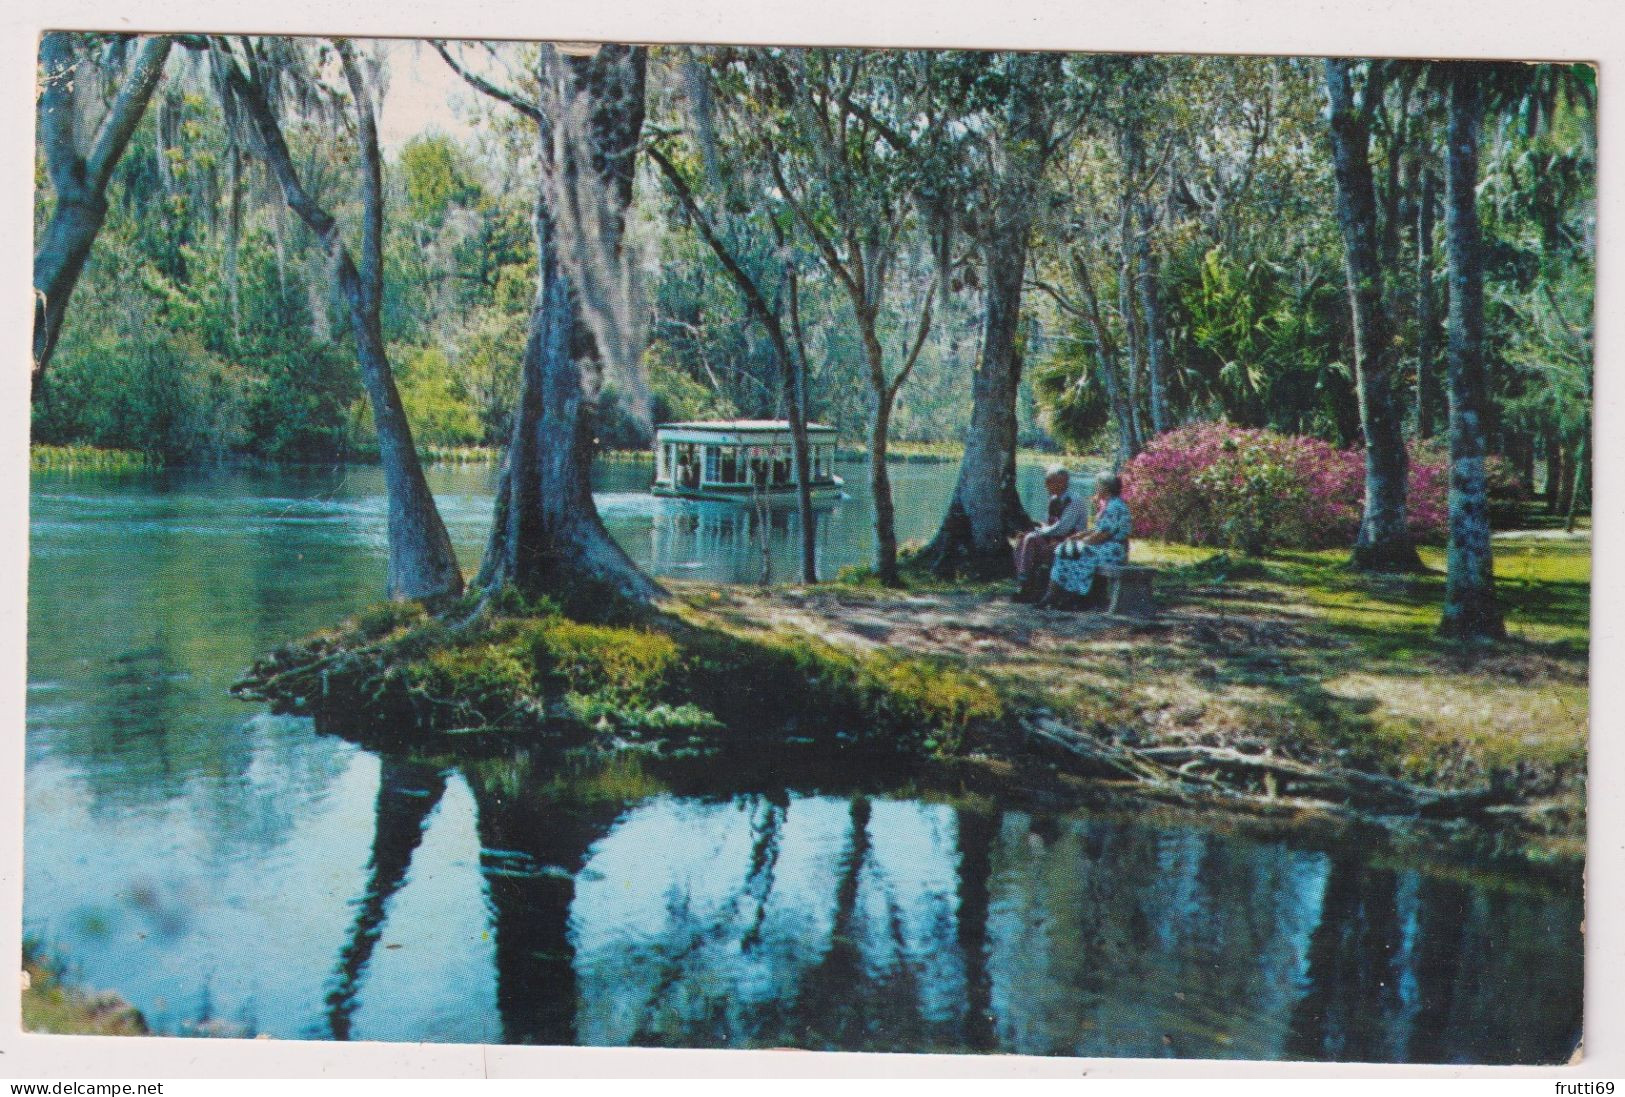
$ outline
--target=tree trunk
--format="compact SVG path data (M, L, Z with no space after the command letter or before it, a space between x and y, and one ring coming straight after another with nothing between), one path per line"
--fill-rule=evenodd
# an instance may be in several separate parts
M1140 383L1144 362L1144 343L1141 337L1140 317L1135 298L1135 254L1132 206L1132 196L1125 187L1120 207L1119 242L1118 306L1124 330L1125 400L1137 448L1146 438L1140 403Z
M882 584L892 587L901 586L901 579L898 571L894 505L886 462L887 456L891 401L879 393L871 425L869 444L869 467L871 491L873 495L876 574Z
M1045 99L1048 86L1058 71L1056 59L1032 55L1021 57L1000 143L1006 159L991 223L980 240L987 278L981 357L972 381L973 409L956 486L943 522L924 555L935 574L1001 577L1014 574L1008 538L1033 525L1020 500L1016 482L1017 402L1023 365L1018 336L1024 278L1038 189L1050 155L1050 123Z
M553 595L570 611L591 616L604 608L605 593L636 602L651 601L662 592L609 535L596 509L591 490L592 440L591 412L583 386L576 302L557 252L552 223L540 201L534 216L539 282L522 361L520 389L511 438L499 479L493 523L478 581L482 589L493 590L509 585L528 597Z
M1114 467L1119 470L1141 450L1141 441L1136 433L1134 418L1119 370L1119 350L1104 321L1088 267L1081 257L1075 257L1073 263L1075 277L1085 296L1086 314L1095 342L1097 364L1116 426L1117 444Z
M71 296L106 216L106 187L161 78L172 40L164 36L145 41L86 156L79 153L74 123L75 61L69 32L49 32L42 37L40 56L44 71L40 97L40 137L56 202L33 259L35 307L32 342L34 400L43 398L45 374L57 344Z
M1366 477L1364 514L1351 561L1356 568L1379 571L1418 571L1422 566L1411 539L1406 513L1407 459L1398 402L1394 389L1395 351L1383 297L1383 280L1377 252L1377 215L1369 152L1368 123L1352 102L1348 61L1326 60L1326 76L1330 106L1330 129L1336 180L1338 217L1344 238L1362 430L1365 436Z
M768 303L765 294L717 233L694 196L692 187L666 155L654 147L648 154L672 186L697 231L712 250L746 302L748 309L767 334L777 362L791 430L793 462L796 470L798 515L801 526L801 575L804 583L816 584L816 527L811 498L807 384L804 342L800 337L798 277L793 262L786 262L785 275L792 325L798 336L793 350L776 309Z
M369 89L365 88L349 47L341 41L339 51L356 106L363 179L363 222L362 261L359 271L333 217L304 190L276 119L255 75L244 74L234 61L227 80L259 132L263 152L288 205L309 227L333 261L340 290L346 299L361 373L373 412L388 500L388 594L394 599L437 599L459 595L464 587L454 550L426 481L385 349L379 318L382 298L382 196L381 163Z
M1417 412L1417 437L1424 439L1432 438L1437 429L1441 394L1437 369L1437 315L1435 310L1433 240L1435 216L1436 178L1430 169L1420 176L1420 192L1417 204L1416 260L1417 296L1416 303L1417 335L1417 369L1416 390Z
M798 356L781 336L779 341L784 344L781 362L781 376L785 391L792 438L792 454L797 480L797 508L800 527L801 577L804 584L817 584L816 517L812 503L810 441L807 427L810 415L804 342L800 338L798 275L788 263L786 274L793 327L798 334L797 342Z
M1479 135L1483 108L1483 91L1477 75L1462 67L1453 67L1450 89L1446 189L1446 239L1450 295L1448 349L1450 452L1449 525L1448 567L1445 604L1439 632L1450 638L1479 641L1505 638L1505 627L1496 597L1487 491L1484 417L1488 398L1483 350L1483 262L1476 198Z
M1588 491L1588 479L1589 469L1586 456L1589 429L1588 425L1587 434L1583 434L1576 448L1572 482L1569 491L1565 525L1566 532L1573 533L1576 527L1577 517L1582 501Z
M1137 200L1139 225L1135 245L1140 305L1143 318L1152 435L1161 434L1172 426L1168 405L1164 341L1161 335L1162 320L1157 285L1157 260L1150 243L1153 218L1151 206L1142 193Z
M1554 428L1547 427L1544 436L1545 470L1542 490L1546 509L1549 514L1559 514L1561 503L1561 488L1564 478L1564 456L1559 434Z
M1016 476L1017 421L1016 406L1022 367L1018 338L1021 296L1028 244L1028 222L1024 217L1019 227L1012 226L985 249L988 273L981 359L972 380L973 408L955 491L940 530L925 554L933 571L940 576L967 575L987 578L1009 576L1013 567L1008 538L1032 525L1018 494Z
M341 288L348 299L360 370L373 412L388 503L388 557L387 590L391 598L409 600L454 597L462 592L463 582L456 555L426 479L384 347L375 301L367 305L358 291L359 280L348 255L341 247L338 262Z
M508 585L527 597L552 596L573 616L604 617L629 603L639 605L659 599L662 589L643 573L605 529L592 496L593 397L584 371L600 365L600 348L586 324L561 248L561 234L546 201L550 190L545 180L532 217L537 250L538 286L522 361L520 391L480 581L488 592ZM635 47L605 46L590 58L569 58L565 75L589 99L589 150L580 151L552 139L558 122L537 113L539 152L558 183L551 193L573 196L578 188L597 189L604 223L591 226L612 254L620 251L644 112L645 50Z

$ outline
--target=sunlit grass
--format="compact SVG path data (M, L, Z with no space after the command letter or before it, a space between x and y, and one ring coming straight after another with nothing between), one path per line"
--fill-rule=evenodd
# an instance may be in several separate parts
M61 446L37 444L30 449L30 467L33 472L116 474L147 471L161 467L161 458L137 451L80 445Z

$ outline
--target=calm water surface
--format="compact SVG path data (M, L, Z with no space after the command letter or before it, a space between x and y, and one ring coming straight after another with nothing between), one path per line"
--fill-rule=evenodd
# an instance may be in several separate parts
M329 472L174 474L129 478L35 476L32 499L24 928L69 960L75 978L125 995L160 1033L261 1033L296 1038L1022 1052L1040 1054L1523 1062L1567 1058L1580 1026L1582 908L1576 876L1434 864L1370 850L1254 841L1205 830L823 784L714 776L703 788L622 764L579 773L524 756L444 767L378 755L230 698L226 688L256 655L374 600L383 580L384 512L376 469ZM638 561L662 574L752 582L763 570L762 529L749 511L648 497L646 465L607 466L598 501L612 530ZM433 469L430 477L465 564L476 561L490 509L489 469ZM820 516L820 569L868 561L869 509L855 465L842 470L853 496ZM897 465L901 538L930 536L953 485L954 465ZM768 568L777 577L793 566L793 513L767 519ZM1036 508L1038 470L1025 469L1023 491Z

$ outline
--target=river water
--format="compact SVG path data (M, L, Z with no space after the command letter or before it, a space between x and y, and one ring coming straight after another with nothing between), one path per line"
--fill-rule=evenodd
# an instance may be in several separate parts
M524 755L444 766L379 755L227 696L227 687L258 654L375 600L383 581L384 509L377 469L34 477L31 522L24 923L87 986L120 992L162 1033L358 1039L1409 1061L1521 1062L1565 1060L1579 1034L1582 958L1579 874L1403 855L1390 849L1257 840L1170 821L1045 812L979 797L715 773L701 786L623 764L571 773ZM639 562L662 574L754 582L764 565L755 514L646 495L647 465L606 464L598 498L610 528ZM476 560L490 508L488 468L437 469L430 478L466 566ZM820 569L867 562L870 539L861 465L843 468L852 496L820 517ZM900 538L929 537L953 486L953 464L897 464ZM793 566L791 513L768 516L768 567L777 577ZM1039 505L1038 470L1023 469L1023 494Z

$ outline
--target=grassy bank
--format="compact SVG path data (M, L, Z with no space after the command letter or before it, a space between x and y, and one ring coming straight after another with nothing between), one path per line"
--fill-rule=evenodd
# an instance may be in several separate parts
M50 963L34 943L25 940L23 948L23 988L21 994L22 1025L25 1032L111 1036L147 1034L148 1029L140 1013L116 995L88 992L64 985L60 966Z
M36 444L30 448L30 467L33 472L75 473L80 472L105 474L149 471L161 467L161 459L138 451L102 448L83 445L60 446Z
M905 462L932 463L958 462L963 454L963 444L958 441L930 442L894 441L888 442L887 453L891 459ZM1042 464L1053 462L1080 464L1106 464L1108 459L1098 454L1085 454L1021 448L1018 452L1018 460L1025 463ZM842 460L863 461L868 460L868 447L858 440L838 446L837 457Z

